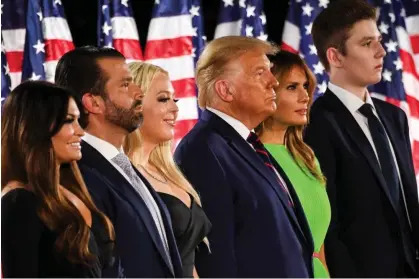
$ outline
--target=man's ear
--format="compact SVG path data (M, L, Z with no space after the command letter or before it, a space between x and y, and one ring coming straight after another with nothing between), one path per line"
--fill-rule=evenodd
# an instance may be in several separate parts
M215 90L220 99L224 101L225 102L230 102L234 100L233 94L231 89L232 89L228 81L224 80L217 80L215 83Z
M103 98L98 95L95 95L91 93L85 93L82 98L82 103L87 112L93 114L99 114L103 112L105 107L104 105Z
M343 56L338 49L331 47L327 49L326 54L328 61L331 67L338 68L344 67L343 66Z

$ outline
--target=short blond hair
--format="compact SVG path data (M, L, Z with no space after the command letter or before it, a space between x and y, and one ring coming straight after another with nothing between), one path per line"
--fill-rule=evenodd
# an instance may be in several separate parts
M214 87L216 80L228 71L227 66L231 61L235 60L246 52L253 51L259 51L267 55L270 54L274 54L280 49L272 43L263 41L255 38L239 36L226 36L212 41L206 46L197 63L196 72L196 81L198 88L198 100L199 106L203 109L209 105L210 105L213 98Z

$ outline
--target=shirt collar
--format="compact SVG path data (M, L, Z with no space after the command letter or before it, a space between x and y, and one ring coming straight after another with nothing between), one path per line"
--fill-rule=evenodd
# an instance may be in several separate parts
M82 139L94 148L100 153L109 161L117 155L122 152L123 154L123 150L118 150L115 146L108 142L86 132Z
M328 86L328 87L339 99L351 113L352 114L353 114L358 111L360 107L366 103L371 105L373 109L373 111L375 111L375 107L371 98L370 94L367 92L366 96L366 100L365 103L354 94L347 90L340 87L336 85L329 81Z
M210 107L206 107L206 109L212 112L221 118L236 130L242 138L244 138L246 141L250 133L250 131L243 123L236 119L216 109Z

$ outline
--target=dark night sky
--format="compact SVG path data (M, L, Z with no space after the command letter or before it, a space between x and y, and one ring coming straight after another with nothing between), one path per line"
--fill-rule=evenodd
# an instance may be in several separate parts
M75 45L80 46L88 44L96 45L97 29L97 0L62 0ZM267 32L269 39L277 43L281 43L282 31L288 7L288 0L264 0L264 9L267 20ZM144 51L144 45L146 41L147 33L152 11L154 4L154 0L130 0L134 11L134 16L136 20L142 46ZM204 26L206 35L209 41L212 39L217 21L219 7L221 0L201 0L201 15L203 11Z

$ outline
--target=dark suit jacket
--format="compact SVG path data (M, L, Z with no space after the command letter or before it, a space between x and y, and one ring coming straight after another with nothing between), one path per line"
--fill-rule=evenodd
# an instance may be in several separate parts
M266 166L249 144L226 122L211 112L204 111L199 122L195 126L182 140L175 151L175 158L181 169L201 196L203 207L213 226L209 236L211 255L204 249L198 249L196 256L196 266L199 275L203 277L305 277L312 276L312 261L313 245L310 232L300 204L290 182L280 167L276 164L277 169L286 182L296 205L296 214L288 205L287 198L277 182L277 178Z
M322 169L327 179L327 189L332 209L332 219L325 243L325 248L327 263L332 277L397 277L400 258L405 257L404 261L414 268L414 247L404 247L400 241L401 237L412 237L417 250L419 246L419 208L417 186L414 173L407 120L405 113L399 108L386 102L373 98L374 105L391 141L395 153L413 229L413 235L409 236L409 231L401 229L399 215L395 211L396 206L389 197L389 192L374 152L367 138L348 109L344 105L329 89L325 94L317 99L313 105L310 115L310 122L306 130L304 139L313 149L320 163ZM403 249L410 251L407 255L403 255Z
M115 229L116 237L116 255L120 257L120 267L116 264L113 268L104 271L103 277L116 277L122 274L127 277L181 277L183 273L179 255L173 233L169 214L165 206L147 180L137 171L139 176L151 193L160 209L164 223L174 269L170 268L159 234L149 211L141 197L119 171L112 166L100 153L86 142L82 142L82 158L79 162L80 169L88 189L97 207L109 217Z

